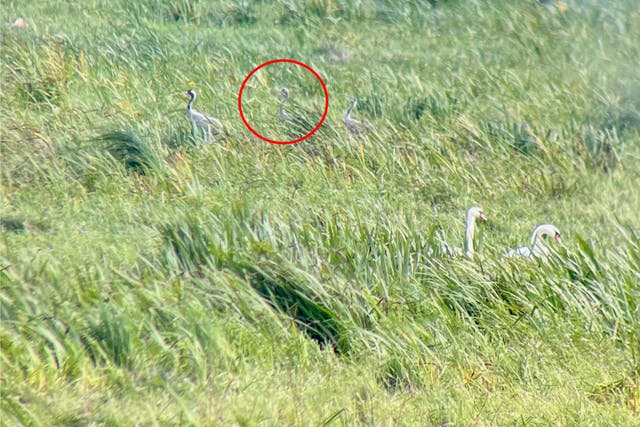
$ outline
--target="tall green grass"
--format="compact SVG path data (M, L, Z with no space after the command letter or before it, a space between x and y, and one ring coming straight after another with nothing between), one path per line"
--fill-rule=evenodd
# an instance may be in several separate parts
M35 2L27 9L15 3L3 5L2 89L0 96L2 173L0 277L0 378L2 423L9 425L179 425L636 425L640 416L640 234L639 102L640 12L634 2L470 2L314 1L207 2L200 1L87 3ZM283 56L303 61L320 73L330 90L329 121L315 137L294 146L272 146L251 136L239 120L235 98L245 75L262 62ZM281 86L295 87L300 104L312 109L322 103L312 79L284 67L266 71L252 85L246 107L268 135L286 134L276 116ZM527 244L532 227L542 222L552 222L563 232L563 243L548 260L511 260L504 257L509 248ZM476 257L456 259L437 255L441 242L462 246L465 208L480 203L490 220L478 226ZM182 93L192 86L198 89L197 109L223 120L228 135L207 142L192 134ZM352 137L341 122L352 96L360 100L354 115L373 122L375 133ZM28 27L10 26L19 16L26 19Z

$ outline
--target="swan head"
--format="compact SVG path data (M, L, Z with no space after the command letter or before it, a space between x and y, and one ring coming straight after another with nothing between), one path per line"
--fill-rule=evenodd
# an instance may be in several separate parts
M477 206L472 206L474 207L469 208L467 212L467 218L476 220L477 219L484 221L488 220L487 219L481 207Z
M532 235L532 244L539 239L543 239L547 237L551 237L555 239L559 243L561 243L561 235L560 231L556 227L551 224L541 224L534 228Z
M288 88L284 87L283 87L280 92L284 99L288 99L289 93L289 92Z

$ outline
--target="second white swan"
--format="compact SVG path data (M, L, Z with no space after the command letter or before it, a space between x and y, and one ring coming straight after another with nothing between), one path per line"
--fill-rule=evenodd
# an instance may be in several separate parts
M548 237L552 237L559 243L561 243L561 233L556 227L551 224L542 224L535 227L531 235L531 246L523 246L511 249L507 253L507 257L515 258L518 257L523 257L532 259L538 257L545 258L550 254L551 250L547 247L545 239Z

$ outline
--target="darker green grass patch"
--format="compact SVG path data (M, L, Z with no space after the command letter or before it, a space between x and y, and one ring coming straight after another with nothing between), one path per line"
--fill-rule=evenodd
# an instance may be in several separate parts
M384 111L384 106L388 100L384 97L375 93L370 93L358 99L358 103L354 115L359 112L363 117L382 118Z
M117 131L105 134L99 137L98 140L105 143L107 152L117 161L121 163L126 169L137 174L146 175L151 171L160 167L161 161L147 142L144 141L131 131Z
M166 264L173 268L194 273L198 272L202 268L207 266L212 267L220 265L215 256L216 244L211 232L207 230L202 222L195 218L189 217L185 219L171 224L162 225L159 230L165 250L164 255Z
M305 25L308 21L307 15L304 12L301 7L294 2L287 1L282 3L282 9L279 13L277 21L278 24L286 26L300 26Z
M420 121L426 114L438 123L449 119L462 110L464 106L464 102L449 91L446 91L439 95L417 96L415 95L405 101L402 111L403 118L413 121Z
M41 79L29 81L24 83L21 88L21 94L32 103L37 104L58 104L63 93L61 86L63 83L58 82L54 77L45 77Z
M327 296L317 293L322 285L314 281L311 276L278 256L275 248L265 242L256 241L244 250L234 246L227 249L222 249L220 240L199 221L194 219L187 219L175 224L162 226L160 231L164 241L165 253L165 261L169 267L189 272L201 277L205 269L222 269L231 271L249 283L253 289L275 309L283 315L294 320L296 325L312 339L323 346L329 345L340 353L346 352L348 348L339 314L330 308L331 304L341 305L340 301L326 301Z
M605 130L615 130L619 135L624 135L636 133L640 133L640 84L636 81L634 85L628 87L626 92L620 95L620 99L616 104L608 103L604 105L605 112L600 129Z
M183 148L190 150L194 149L199 147L197 136L196 138L197 133L192 130L190 131L186 129L177 129L172 132L164 138L163 143L171 150L179 150Z
M624 140L620 138L615 128L599 128L587 123L578 124L574 122L570 125L569 131L565 133L565 137L571 141L573 149L569 152L584 159L591 168L607 172L618 167L621 161L621 155L624 144Z
M550 136L550 131L542 132L538 129L532 129L527 122L481 122L481 129L495 142L505 145L520 154L528 156L539 156L543 155L546 149L543 140ZM538 137L541 133L543 138Z
M637 400L640 395L640 365L637 365L628 373L623 374L620 378L605 384L599 384L593 387L589 394L590 398L601 404L611 403L626 406L632 411L637 413L640 408L640 402Z
M403 356L397 355L392 355L377 369L376 378L379 384L390 393L410 393L416 391L424 386L424 382L418 361L422 358L417 355L416 360L410 360L408 354Z
M108 362L123 367L128 368L132 367L134 358L136 343L135 333L131 328L132 324L130 318L126 315L117 311L113 308L102 306L100 310L99 316L95 319L89 321L89 325L85 333L80 336L80 340L84 345L89 356L96 365Z
M343 353L349 350L338 314L331 310L304 280L300 275L280 264L271 262L261 263L242 262L235 265L239 273L243 275L253 288L273 307L285 315L295 320L297 326L312 339L322 346L331 346L336 352Z
M221 23L222 25L232 25L236 26L253 24L258 21L258 16L252 4L252 2L244 0L237 0L225 10Z
M27 231L26 221L22 218L10 217L0 217L0 229L10 232L15 233L23 233Z

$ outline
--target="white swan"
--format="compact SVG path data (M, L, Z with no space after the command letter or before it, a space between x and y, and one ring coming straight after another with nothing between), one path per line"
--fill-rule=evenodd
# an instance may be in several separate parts
M468 209L466 213L465 232L465 238L464 253L462 248L443 244L440 246L443 253L450 257L457 256L462 256L463 254L470 258L473 256L474 252L473 239L475 231L475 226L476 220L486 221L487 219L483 212L482 208L478 206L473 206Z
M191 89L186 92L190 98L187 107L187 114L194 126L205 133L205 137L208 135L216 135L220 133L223 127L222 123L218 119L206 115L193 109L192 106L196 98L196 92Z
M507 257L514 258L523 257L532 259L538 257L544 258L550 254L550 250L546 245L544 240L548 237L553 237L557 242L561 243L561 233L556 227L551 224L542 224L535 227L531 235L531 246L524 246L511 249L507 253Z

